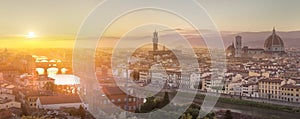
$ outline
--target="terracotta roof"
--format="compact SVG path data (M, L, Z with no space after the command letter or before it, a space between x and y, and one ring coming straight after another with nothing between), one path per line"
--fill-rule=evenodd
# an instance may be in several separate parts
M282 39L275 33L275 29L273 29L273 34L268 37L265 42L264 47L267 48L274 46L279 46L284 47L284 44Z
M261 82L265 82L276 83L280 83L284 80L276 79L262 79L258 81Z
M228 46L226 50L229 51L234 51L235 49L233 43L229 46Z
M55 96L47 96L39 97L39 99L42 105L52 104L56 104L71 103L80 103L82 102L79 96L80 95L59 95Z
M247 84L243 84L242 86L244 87L248 87L252 85L257 85L257 83L251 83Z
M103 87L103 92L107 95L111 95L109 96L114 95L121 95L125 94L123 95L127 94L123 92L119 87L113 86L107 86Z
M264 51L264 49L260 48L252 48L247 50L251 51Z
M13 113L9 110L0 110L0 114L1 116L0 117L4 119L5 118L9 118L13 116Z
M289 88L300 89L300 86L298 85L288 84L284 84L286 85L281 86L281 88Z

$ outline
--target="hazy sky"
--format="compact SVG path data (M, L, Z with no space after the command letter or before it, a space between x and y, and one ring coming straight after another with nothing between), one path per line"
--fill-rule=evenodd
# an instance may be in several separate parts
M7 47L36 47L40 46L49 47L72 47L76 34L83 20L95 6L103 0L0 0L0 14L2 15L0 19L0 48ZM279 31L291 31L300 30L300 17L299 13L300 9L300 0L198 0L205 8L217 26L221 31L270 31L274 25ZM123 29L133 23L138 22L142 22L144 19L137 14L131 20L119 25L119 29ZM172 17L167 16L163 19L174 23L174 27L183 27L184 23L179 23ZM29 39L25 37L28 32L34 32L38 37L34 39ZM118 30L111 30L114 32L107 33L111 36L119 36ZM163 4L169 5L163 0L158 0ZM159 14L155 17L165 16L164 14ZM198 13L191 12L189 15L194 15ZM114 7L106 11L114 10ZM128 3L129 5L134 3Z

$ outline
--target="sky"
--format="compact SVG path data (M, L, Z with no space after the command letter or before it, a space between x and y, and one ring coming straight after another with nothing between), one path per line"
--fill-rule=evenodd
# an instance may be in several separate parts
M11 47L23 47L27 48L44 47L73 47L76 35L83 21L89 14L102 0L0 0L0 14L2 15L0 19L0 48ZM197 0L207 11L207 12L220 31L233 31L240 32L251 31L255 32L262 31L270 31L274 27L280 31L295 31L300 30L300 16L298 12L300 9L300 0ZM153 11L143 11L145 12L136 13L126 16L111 26L105 34L108 37L120 37L129 31L127 30L138 23L148 21L150 16L153 21L160 20L169 23L174 28L180 28L184 29L188 26L183 21L167 13L161 13ZM34 32L36 38L29 38L25 36L30 32ZM163 0L158 0L162 3L160 4L171 5L178 3L174 0L174 4L171 4ZM189 12L188 16L196 16L197 12ZM111 8L106 11L112 11L116 8ZM124 5L129 5L133 3L128 2L128 4L121 4ZM145 13L149 13L149 16L145 16ZM183 10L190 8L186 6ZM149 31L150 35L154 31ZM104 15L102 19L106 19Z

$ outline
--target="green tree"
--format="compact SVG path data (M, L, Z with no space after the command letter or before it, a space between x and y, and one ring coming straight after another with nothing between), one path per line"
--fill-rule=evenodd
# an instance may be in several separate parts
M151 111L155 109L156 108L156 104L155 99L154 97L148 97L147 99L146 97L146 101L141 107L140 112L142 113L146 113Z
M170 101L168 92L165 92L164 97L159 107L163 107L167 105L167 103L168 105Z
M183 114L180 119L193 119L193 116L188 113L187 114Z
M185 113L191 115L192 117L192 119L197 119L197 118L199 115L199 109L195 108L193 108L189 107L186 111Z
M230 110L226 110L224 117L224 119L233 119L232 114L231 116L231 111Z
M216 116L216 114L214 113L210 113L206 115L203 119L217 119Z

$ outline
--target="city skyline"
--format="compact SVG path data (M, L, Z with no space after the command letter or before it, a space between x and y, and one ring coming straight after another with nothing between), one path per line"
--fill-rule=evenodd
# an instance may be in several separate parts
M73 47L77 32L79 29L81 24L88 15L97 4L104 0L90 0L86 2L77 0L75 1L44 1L42 2L37 0L19 1L10 0L12 1L0 1L4 4L0 5L1 9L3 9L0 13L4 16L0 23L2 27L0 31L0 39L2 43L0 47L29 48L33 48L41 46L46 47ZM292 1L286 2L278 0L254 1L239 1L235 0L225 1L218 1L212 0L208 1L204 0L197 0L205 8L220 32L232 32L236 33L243 32L253 32L270 31L271 28L275 26L278 31L288 32L289 31L300 31L299 15L297 15L299 1ZM146 11L139 11L126 16L122 17L107 30L103 37L108 38L119 38L131 28L139 23L148 22L170 22L168 25L174 29L180 29L188 31L192 29L183 21L177 18L178 17L167 13L150 10ZM31 32L35 33L36 37L34 38L28 38L27 34ZM194 11L187 15L198 17ZM162 4L168 5L166 2L162 1ZM146 20L149 16L153 20ZM150 31L142 31L143 34ZM174 5L177 3L173 3L169 5ZM201 30L207 30L205 27Z

